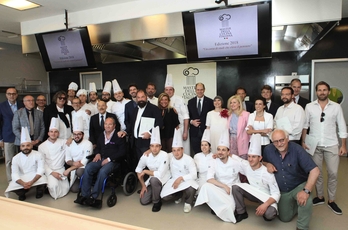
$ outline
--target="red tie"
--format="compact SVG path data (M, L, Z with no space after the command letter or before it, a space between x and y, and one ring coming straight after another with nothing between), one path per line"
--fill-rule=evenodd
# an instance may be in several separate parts
M293 100L296 105L296 98L294 96Z

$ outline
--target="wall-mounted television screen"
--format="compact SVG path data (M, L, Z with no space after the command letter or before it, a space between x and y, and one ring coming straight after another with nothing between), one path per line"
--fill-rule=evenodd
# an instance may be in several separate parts
M81 68L87 69L96 67L92 48L88 32L87 27L82 27L80 28L75 28L67 30L58 31L36 34L35 34L38 45L46 70L46 71L61 70L67 70Z
M199 11L182 13L186 46L187 58L189 62L203 61L208 60L225 60L251 58L270 58L272 53L271 49L272 45L271 41L272 33L271 6L271 1L248 5L209 9Z

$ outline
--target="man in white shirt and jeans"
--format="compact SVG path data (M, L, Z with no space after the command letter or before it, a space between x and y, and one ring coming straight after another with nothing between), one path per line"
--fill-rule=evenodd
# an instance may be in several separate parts
M307 129L310 128L310 136L314 137L316 142L318 142L313 156L312 157L314 162L316 163L320 170L320 174L316 183L316 188L317 196L313 200L313 205L325 204L323 185L322 162L324 157L326 163L328 175L328 205L335 214L341 215L342 211L341 210L334 201L337 187L337 175L339 164L339 156L347 153L346 145L347 131L346 124L341 106L338 104L328 99L330 92L330 87L326 82L322 81L316 84L316 93L318 99L308 104L307 105L305 111L307 119L302 133L303 137L303 141L302 145L305 149L309 149L305 142L306 138ZM336 125L338 128L338 134L341 139L342 145L339 149L339 142L338 144Z

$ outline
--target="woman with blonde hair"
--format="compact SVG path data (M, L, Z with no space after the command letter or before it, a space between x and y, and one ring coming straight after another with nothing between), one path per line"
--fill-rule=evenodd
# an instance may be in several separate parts
M229 116L228 118L227 125L229 130L230 138L230 154L234 154L244 159L247 159L249 141L250 139L250 135L248 135L245 129L247 126L248 120L250 113L244 110L243 111L241 96L235 95L230 97L228 101L228 107L229 111L228 112Z

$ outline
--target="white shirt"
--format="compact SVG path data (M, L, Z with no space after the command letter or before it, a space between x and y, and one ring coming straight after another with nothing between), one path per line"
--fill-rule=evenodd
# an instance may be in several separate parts
M93 153L93 146L91 142L87 140L83 139L78 145L75 141L71 141L73 142L67 148L65 159L65 162L71 161L75 162L80 161L84 166L87 164L88 160L89 159L85 158Z
M86 110L78 109L80 110L76 111L75 110L71 112L72 118L72 124L74 125L76 121L74 120L79 119L83 119L83 125L84 139L88 139L89 137L89 133L90 119L90 115L89 115L84 111Z
M197 108L198 109L199 100L201 100L201 111L203 107L204 96L203 96L200 98L197 97L196 109Z
M306 105L305 111L306 115L306 120L304 128L307 129L310 127L310 135L314 137L319 141L318 146L331 146L338 145L337 130L336 125L338 128L338 134L340 138L347 138L347 129L346 124L341 106L339 104L329 100L323 111L322 110L320 105L317 100L316 100ZM322 111L325 114L323 122L320 122L321 118Z
M32 152L28 155L26 155L21 152L14 156L12 160L12 173L11 175L14 182L20 179L23 179L23 176L28 176L26 175L31 174L31 179L32 179L36 176L34 175L39 175L43 176L45 170L44 169L44 163L43 159L42 154L34 150L32 150Z
M84 111L86 110L88 110L92 113L88 116L92 116L97 113L98 113L98 110L94 107L96 106L92 105L86 103L82 106L81 106L80 110Z
M110 113L112 112L112 108L115 102L115 101L110 100L106 103L107 107L106 111Z
M147 156L143 155L140 159L138 164L134 172L141 173L144 169L146 167L151 171L153 171L154 177L158 178L161 182L162 186L168 181L170 177L169 166L168 154L165 152L161 150L155 157L152 153ZM149 183L149 181L152 176L151 175L145 183L147 187Z
M171 178L176 179L182 176L185 182L186 181L191 180L195 180L197 177L197 170L193 159L189 156L185 154L178 160L171 154L169 154L170 166Z
M152 104L156 106L158 106L158 98L154 96L153 97L152 99L148 97L147 98L148 101Z
M291 130L286 130L289 134L289 140L300 140L306 117L303 108L299 105L291 101L289 105L286 108L285 105L279 107L276 114L274 118L274 128L277 128L276 121L281 118L286 117L288 117L289 120L291 125Z
M133 133L134 133L134 137L137 138L138 138L138 130L140 123L141 118L144 111L146 107L145 105L143 108L140 108L138 105L138 110L135 123ZM139 133L139 137L142 137L141 133Z
M189 114L187 106L183 98L179 97L180 96L173 95L170 99L170 106L174 108L175 108L176 112L177 111L180 124L180 127L183 127L183 124L185 119L189 119Z
M255 111L249 115L247 126L248 127L249 125L253 127L253 129L257 130L268 129L272 129L273 131L273 118L272 114L268 113L265 110L264 113L264 120L266 121L255 121L256 113L256 111ZM265 136L261 136L261 145L266 145L270 143L270 141L269 137Z
M232 185L236 183L240 183L239 174L239 172L242 172L241 163L236 160L235 160L230 157L228 157L228 162L224 163L219 159L217 158L210 161L210 165L208 167L207 180L211 179L215 179L220 182L224 184L225 184L231 188Z
M43 154L45 168L45 172L47 176L51 174L54 171L64 168L65 161L66 147L65 142L66 144L66 140L62 139L57 139L53 144L51 141L47 140L40 145L39 146L38 151Z
M116 101L113 105L112 109L112 113L114 113L116 115L119 122L121 126L121 130L125 130L126 128L126 126L124 122L125 118L125 104L127 104L130 100L125 98L124 97L122 101Z

